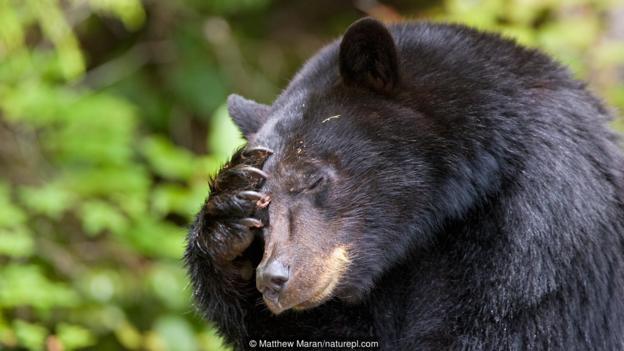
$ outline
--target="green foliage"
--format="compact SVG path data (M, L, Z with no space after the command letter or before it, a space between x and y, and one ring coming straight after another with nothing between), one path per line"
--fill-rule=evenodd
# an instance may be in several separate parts
M47 334L47 330L43 327L39 325L32 323L25 322L21 320L16 320L13 325L16 337L20 345L30 350L38 350L42 349L44 344L45 338Z
M213 118L212 133L209 139L209 144L215 156L222 163L229 159L231 155L233 147L238 147L244 144L244 140L237 128L229 117L226 106L222 105L215 113Z
M95 338L91 332L87 329L81 326L64 323L59 323L56 328L56 333L60 342L66 350L71 350L93 346L96 342Z
M128 31L140 29L146 17L141 2L100 0L70 2L65 4L51 0L1 2L0 16L6 24L0 31L0 103L2 132L17 136L19 159L24 160L27 177L21 177L15 165L5 164L0 190L0 310L4 319L0 319L0 348L22 347L31 350L40 350L56 343L66 350L99 347L103 349L199 349L198 339L206 334L207 327L188 311L191 304L185 274L180 261L184 249L185 224L198 209L207 193L207 178L220 166L214 158L195 155L160 134L141 128L141 107L112 90L97 89L86 84L89 73L84 53L79 47L79 40L70 18L86 11L89 18L97 15L117 17ZM197 67L196 71L203 79L184 89L193 90L216 78ZM219 102L197 106L209 115L225 99L221 94ZM36 29L41 30L40 44L30 43L26 35ZM175 84L184 84L184 72L180 71ZM176 223L167 218L174 214L181 218Z
M189 287L181 259L186 228L208 193L207 180L244 140L228 116L225 100L230 90L264 101L272 99L301 62L353 20L352 10L335 2L331 17L308 23L288 41L282 31L271 30L273 21L289 21L285 27L297 26L310 10L303 2L290 2L279 10L271 0L187 0L142 2L138 0L0 0L0 209L0 349L57 350L224 350L216 331L192 313ZM424 9L396 8L403 14L421 13L432 19L461 22L500 32L555 55L614 105L624 108L624 83L617 77L624 64L624 45L620 37L609 32L608 15L617 4L607 0L473 0L448 0Z
M447 0L444 7L435 11L433 16L446 21L466 23L481 29L495 31L512 38L525 45L542 49L572 69L576 75L592 83L592 87L620 108L624 108L622 91L624 90L624 82L608 75L618 74L624 64L624 39L621 34L614 33L617 22L622 21L621 14L619 18L610 11L622 6L617 0L514 0L510 1L492 0ZM615 125L621 125L619 120Z

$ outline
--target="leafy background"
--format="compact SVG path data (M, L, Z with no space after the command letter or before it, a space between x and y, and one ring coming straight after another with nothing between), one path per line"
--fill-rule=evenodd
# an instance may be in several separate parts
M616 108L624 108L624 3L614 0L501 0L389 1L167 0L0 0L0 217L0 349L59 350L89 349L106 350L220 350L224 348L210 325L201 321L191 307L188 284L181 262L186 227L207 194L207 178L242 140L228 118L224 102L228 93L236 92L263 102L270 102L307 57L329 40L339 35L351 21L368 14L390 22L406 18L454 21L504 33L529 46L541 48L571 67L577 77L588 80L591 88ZM623 128L622 119L615 120L614 127Z

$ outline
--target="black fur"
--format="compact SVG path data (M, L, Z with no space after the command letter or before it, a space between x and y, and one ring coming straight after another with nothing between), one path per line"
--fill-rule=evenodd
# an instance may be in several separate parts
M365 18L353 24L346 32L341 43L339 53L339 65L341 76L345 84L365 86L381 93L391 93L399 83L399 71L397 54L394 42L390 34L381 23L369 18Z
M348 223L357 254L334 299L312 310L273 315L264 307L254 285L224 271L210 255L198 249L197 238L208 237L215 244L228 235L231 207L217 202L220 212L209 214L204 206L190 233L186 259L199 309L237 349L248 349L248 339L314 340L335 338L378 340L383 350L619 350L624 348L624 158L615 136L604 126L609 116L603 105L563 68L538 51L519 47L509 40L456 25L414 23L389 26L393 42L372 48L396 47L398 74L392 94L382 94L368 83L345 84L341 72L352 82L358 82L358 72L341 67L339 41L331 44L312 57L271 107L268 120L256 132L252 142L275 150L263 168L268 171L288 161L300 139L305 141L306 157L332 161L345 179L328 193L332 201L319 200L328 220ZM212 193L207 204L213 203L218 193Z

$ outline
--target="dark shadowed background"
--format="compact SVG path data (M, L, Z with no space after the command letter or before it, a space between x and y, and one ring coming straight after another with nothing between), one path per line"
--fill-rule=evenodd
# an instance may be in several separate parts
M181 262L186 226L207 195L207 179L242 141L229 119L224 102L232 91L269 104L299 66L323 44L340 35L353 20L369 14L388 22L406 19L460 22L502 33L532 47L541 48L569 66L578 77L587 80L593 90L615 108L624 109L624 2L617 0L485 0L403 1L165 0L0 0L0 349L55 350L83 349L112 350L223 350L219 338L193 311L187 279ZM612 125L624 131L620 117Z

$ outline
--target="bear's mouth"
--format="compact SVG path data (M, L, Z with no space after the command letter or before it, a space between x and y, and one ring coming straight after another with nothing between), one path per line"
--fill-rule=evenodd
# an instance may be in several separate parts
M277 315L289 309L298 311L310 309L318 306L330 299L334 291L340 282L350 263L345 247L341 246L334 249L332 253L326 261L324 272L312 284L312 289L304 289L313 293L307 294L294 286L297 282L289 282L284 291L278 295L267 293L263 293L263 300L271 312Z
M330 298L333 289L330 285L326 285L319 293L314 294L311 298L307 298L300 302L296 302L287 304L282 304L281 300L287 300L286 296L274 296L270 294L263 294L263 299L265 304L273 314L277 315L287 310L291 309L297 311L301 311L313 308L319 306Z

